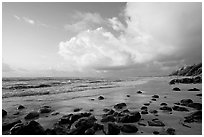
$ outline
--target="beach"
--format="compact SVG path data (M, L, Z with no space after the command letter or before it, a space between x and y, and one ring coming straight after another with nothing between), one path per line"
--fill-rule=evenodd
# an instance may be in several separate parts
M108 126L107 128L108 122L101 122L105 113L103 109L113 109L115 112L125 110L132 111L136 111L140 113L141 117L138 121L130 123L139 129L137 132L129 133L122 131L118 134L125 135L129 134L146 135L160 134L164 135L168 134L167 129L173 129L175 135L202 135L202 121L186 122L184 117L188 116L192 113L198 111L198 109L192 107L177 105L185 108L189 111L180 111L172 109L175 105L184 99L191 99L194 103L198 103L202 104L202 96L198 96L198 94L202 93L202 84L178 84L170 85L169 81L175 77L141 77L139 78L135 78L123 80L108 80L91 82L88 85L83 82L77 85L75 81L75 86L74 85L72 92L70 92L71 86L67 83L53 87L44 87L36 88L36 90L43 91L49 91L49 94L35 94L37 95L30 94L26 95L20 94L8 96L3 94L2 103L2 108L7 111L7 115L2 118L3 125L6 123L11 123L12 121L21 120L22 123L28 122L34 120L40 124L45 129L52 129L57 122L64 116L70 114L75 114L88 112L96 118L98 123L104 126L104 130L107 134ZM40 113L38 117L28 120L24 118L29 112L34 111L38 112L42 106L49 106L51 111L47 113ZM164 125L162 126L153 126L149 123L154 119L161 121ZM124 107L119 110L115 110L115 104L125 103ZM101 130L96 130L95 135L105 134ZM123 126L125 123L115 121L113 122L119 126ZM173 87L178 87L181 91L173 91ZM8 128L7 130L3 131L3 134L9 134L10 132ZM187 91L193 88L197 88L200 91ZM21 109L17 109L20 104L26 108ZM172 110L161 110L165 106ZM81 85L80 90L75 88L77 86ZM157 111L156 113L152 113L153 109ZM33 89L34 88L29 88L25 91ZM56 94L53 92L59 90ZM161 105L162 103L166 103L165 105ZM103 97L100 100L99 96Z

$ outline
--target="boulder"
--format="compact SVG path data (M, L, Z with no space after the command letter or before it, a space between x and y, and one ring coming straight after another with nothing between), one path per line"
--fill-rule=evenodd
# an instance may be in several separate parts
M71 120L70 120L73 115L74 114L67 114L69 115L65 115L60 118L58 122L60 125L63 124L70 124Z
M175 135L175 129L173 128L168 128L166 131L167 134L170 135Z
M17 108L18 110L26 108L22 105L19 105Z
M153 101L156 101L156 99L154 98L150 99Z
M131 124L125 124L121 127L121 131L127 133L135 133L139 130L138 129L135 125Z
M61 114L58 112L52 112L51 115L55 116L56 115Z
M103 100L105 98L103 96L99 96L98 99L99 100Z
M146 110L149 109L145 106L142 106L141 109L142 110Z
M7 110L6 112L3 108L2 111L2 117L6 116L7 114Z
M159 105L163 106L167 106L167 103L162 103Z
M39 109L39 113L50 113L52 111L51 108L52 107L47 106L43 106L43 107Z
M202 122L202 110L198 110L200 111L196 111L190 114L189 116L185 117L184 123L185 122L189 122L187 123L196 122Z
M10 130L12 127L18 123L21 123L21 120L15 120L9 123L3 123L2 126L2 131Z
M85 131L85 135L94 135L95 134L95 130L92 128L90 128Z
M39 117L39 113L35 111L31 111L33 112L28 113L24 118L28 120L29 119L31 119Z
M148 125L151 126L161 127L165 126L164 123L157 119L150 121L148 121Z
M156 110L150 110L149 112L153 114L155 114L159 112Z
M158 135L160 133L157 131L153 131L154 136L155 135Z
M132 112L129 114L125 114L124 116L120 117L119 116L118 122L125 123L129 123L138 122L141 118L141 114L140 113L136 111L137 112Z
M153 95L152 98L159 98L159 95Z
M168 111L172 111L172 108L167 106L164 106L159 109L161 110Z
M177 91L181 91L180 88L176 87L171 90Z
M145 106L149 106L151 104L149 103L144 103Z
M37 122L35 121L30 121L29 123L25 125L21 123L17 124L13 127L11 128L10 133L12 135L45 135L46 133L42 126Z
M200 91L200 90L196 88L192 88L192 89L187 90L189 91Z
M200 103L192 103L188 104L188 107L194 108L198 110L202 110L202 104Z
M130 95L125 95L128 97L130 97Z
M117 124L110 122L112 123L108 123L108 135L116 135L120 134L120 128Z
M118 103L120 104L117 104L113 107L116 109L122 109L127 106L125 103Z
M101 122L115 122L117 120L113 117L115 116L109 115L104 117L101 119Z
M141 94L143 92L141 91L137 91L138 94Z
M138 125L143 126L148 126L143 122L138 122Z
M181 105L187 106L191 103L192 103L194 102L190 99L183 99L180 101Z
M83 109L81 108L76 108L72 111L77 112L78 112Z
M175 111L189 111L187 108L178 106L174 106L171 108Z
M169 84L171 85L176 83L174 79L170 81Z
M143 110L142 112L141 110L141 114L148 114L148 111L147 110Z
M196 96L202 96L202 93L198 93L200 94L196 94Z

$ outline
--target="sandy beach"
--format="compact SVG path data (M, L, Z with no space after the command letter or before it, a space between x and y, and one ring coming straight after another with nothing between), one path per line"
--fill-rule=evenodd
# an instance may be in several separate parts
M43 106L47 106L51 107L51 112L47 113L40 114L38 118L33 118L37 122L45 129L52 129L55 123L57 123L62 116L69 114L75 114L85 112L89 112L96 117L98 123L104 125L104 130L107 131L107 122L100 122L104 113L105 115L104 109L114 109L114 106L119 103L125 103L126 105L124 109L128 109L130 111L138 111L141 115L141 119L137 122L132 122L138 129L138 131L134 133L130 133L120 132L121 135L130 134L148 135L157 134L169 134L165 131L169 128L175 129L175 135L202 135L202 122L192 122L188 123L184 122L184 118L193 112L198 111L194 108L190 107L182 106L188 109L190 111L174 111L176 110L169 111L161 110L161 103L166 103L168 107L173 108L174 104L179 102L183 99L190 99L196 103L202 103L202 96L197 96L197 94L202 93L202 84L181 84L169 85L169 81L173 78L171 77L147 77L145 78L141 78L137 80L123 81L114 83L119 87L96 89L88 90L55 94L45 95L31 96L17 97L3 98L2 103L3 109L7 111L7 116L3 117L3 123L8 123L12 121L19 120L23 122L29 121L33 119L27 120L23 119L29 112L33 111L37 111ZM150 126L149 121L154 119L159 119L165 126ZM142 114L141 106L142 108L146 102L146 107L147 114ZM23 105L25 108L20 110L16 110L19 105ZM181 88L181 91L175 91L171 90L175 87ZM154 94L159 96L156 101L152 100ZM187 91L192 88L200 89L200 91ZM97 130L95 134L104 134L101 130ZM2 134L8 134L10 130L5 130ZM120 126L121 126L125 123L115 122ZM157 110L157 113L149 113L153 110ZM100 100L99 101L98 97L101 96L105 98ZM76 108L78 108L77 112L74 112ZM136 93L140 91L143 93ZM18 112L15 116L14 114Z

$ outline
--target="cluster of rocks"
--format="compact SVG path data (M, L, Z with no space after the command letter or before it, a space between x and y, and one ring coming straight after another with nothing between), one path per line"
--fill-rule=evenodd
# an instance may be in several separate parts
M202 63L198 63L198 64L191 65L183 67L171 73L170 76L193 76L202 75Z
M191 84L202 83L202 77L200 76L196 76L198 77L188 78L174 79L172 79L169 83L170 85L178 83L187 84Z

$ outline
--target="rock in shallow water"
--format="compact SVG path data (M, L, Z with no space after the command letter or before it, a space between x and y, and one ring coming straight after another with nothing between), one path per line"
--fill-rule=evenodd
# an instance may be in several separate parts
M148 125L150 126L154 126L161 127L165 126L164 123L157 119L150 121L148 121Z
M20 109L24 109L25 107L23 105L19 105L17 109L20 110Z
M113 117L115 116L109 115L108 116L104 116L101 120L101 122L115 122L117 120Z
M153 95L152 98L159 98L159 95Z
M187 123L196 122L201 122L202 120L202 111L200 110L195 112L194 112L189 115L190 116L185 117L184 123L185 122L189 122Z
M99 96L98 98L99 100L103 100L105 98L103 96Z
M192 88L192 89L187 90L189 91L200 91L200 90L196 88Z
M17 124L13 127L11 128L10 133L12 135L45 135L46 133L42 126L37 122L35 121L30 121L29 123L25 125L21 123Z
M172 108L167 106L163 106L165 107L161 107L160 110L168 111L172 111Z
M137 91L138 94L141 94L143 92L141 91Z
M175 135L175 129L173 128L168 128L166 131L167 134L170 135Z
M188 107L194 108L198 110L202 110L202 104L200 103L192 103L188 104Z
M118 104L117 104L113 107L116 109L121 109L127 106L125 103L120 103Z
M39 113L50 113L52 111L51 108L52 107L47 107L45 106L39 109Z
M175 111L189 111L187 108L178 106L174 106L171 108Z
M125 123L129 123L138 122L141 118L141 114L140 113L136 111L137 112L131 112L130 114L126 114L123 116L118 118L118 122Z
M17 120L13 121L9 123L3 123L2 126L2 130L4 131L9 130L15 125L18 123L21 123L21 120Z
M113 123L108 123L108 135L116 135L120 134L120 128L117 124Z
M31 119L39 117L39 113L35 111L33 111L29 113L25 116L25 119Z
M181 105L187 106L191 103L192 103L194 102L190 99L183 99L180 101Z
M126 124L121 127L121 131L127 133L135 133L139 130L138 129L135 125L131 124Z
M176 87L171 90L177 91L181 91L180 88Z
M3 108L2 111L2 117L6 116L7 114L7 110L6 112Z

